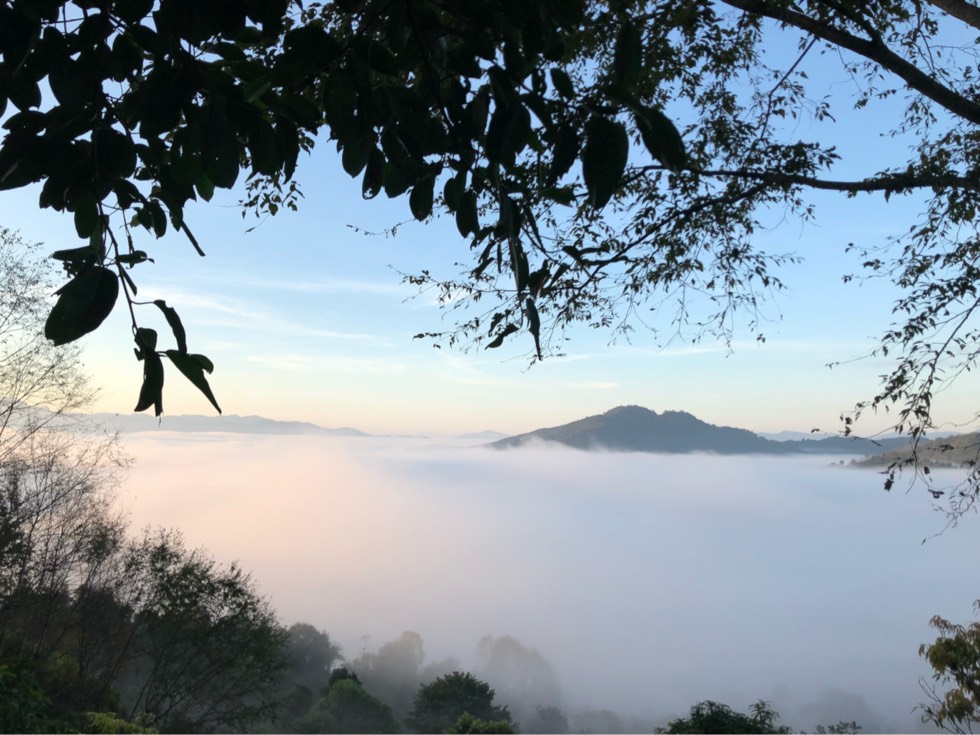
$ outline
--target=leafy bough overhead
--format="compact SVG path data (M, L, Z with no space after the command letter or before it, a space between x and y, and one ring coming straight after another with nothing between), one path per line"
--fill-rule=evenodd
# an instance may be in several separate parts
M971 368L977 356L978 163L977 8L964 0L852 3L835 0L690 0L637 3L576 0L351 0L306 4L291 0L200 3L193 0L0 0L0 103L8 112L0 155L0 190L42 183L40 205L71 213L83 247L58 253L70 277L49 320L49 337L68 342L98 327L121 291L132 313L133 337L145 370L139 407L162 409L163 359L174 365L216 404L206 382L207 358L189 353L177 313L161 304L177 348L164 350L138 321L135 274L150 261L148 241L178 230L203 254L183 215L185 205L246 178L245 209L271 214L297 206L296 161L322 130L336 143L344 171L360 180L363 196L403 197L414 219L449 216L470 248L455 279L438 278L426 263L406 278L423 289L434 288L460 317L450 331L420 334L452 345L498 347L508 340L527 338L532 362L561 350L562 329L577 322L616 332L647 324L648 308L672 307L668 328L729 339L741 313L761 340L760 302L782 286L778 269L798 256L759 248L757 234L772 213L805 221L814 219L814 191L902 199L922 208L916 224L885 242L861 245L870 274L889 278L904 291L877 353L896 362L877 395L857 410L896 409L896 427L917 439L932 427L931 398L944 382ZM898 157L856 176L838 175L856 169L833 144L835 116L845 111L875 136L896 137ZM854 83L843 95L807 78L815 63L845 73ZM799 134L812 122L813 141ZM963 491L976 493L976 475Z

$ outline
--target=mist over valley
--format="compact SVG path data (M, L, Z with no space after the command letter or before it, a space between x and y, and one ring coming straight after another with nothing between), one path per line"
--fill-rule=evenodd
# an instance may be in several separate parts
M906 494L900 481L886 494L879 473L829 465L847 456L780 456L590 452L533 443L514 453L473 447L473 438L431 439L161 432L125 435L124 447L136 459L121 499L135 526L151 524L181 528L189 546L205 546L222 562L238 561L251 573L287 625L302 620L328 633L350 662L411 631L424 641L425 666L455 659L463 669L481 673L480 639L511 637L549 664L559 688L553 703L568 713L611 709L624 729L662 725L700 700L713 699L743 710L759 698L771 701L785 723L804 731L840 720L855 720L868 732L924 729L912 708L923 700L918 680L931 672L918 655L918 645L936 638L927 622L936 614L962 620L969 616L980 571L952 561L977 558L980 543L969 524L936 537L946 522L920 488ZM508 683L487 678L501 696Z

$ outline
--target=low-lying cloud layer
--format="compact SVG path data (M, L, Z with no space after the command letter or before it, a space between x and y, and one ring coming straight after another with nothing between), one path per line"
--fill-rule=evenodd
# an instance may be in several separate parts
M540 448L500 453L434 441L171 434L127 436L125 445L137 460L122 498L135 523L180 527L190 545L206 546L222 561L238 560L251 572L286 622L308 621L341 643L350 659L411 629L421 634L430 661L452 656L475 666L480 637L509 635L540 652L558 674L565 708L606 708L661 724L707 698L744 710L759 697L771 700L787 724L802 729L854 718L868 731L920 728L912 707L924 699L917 680L930 672L917 656L918 645L935 638L927 623L934 613L965 622L980 591L980 542L970 517L958 528L922 544L944 525L921 492L884 492L876 473L826 466L829 460L588 453Z

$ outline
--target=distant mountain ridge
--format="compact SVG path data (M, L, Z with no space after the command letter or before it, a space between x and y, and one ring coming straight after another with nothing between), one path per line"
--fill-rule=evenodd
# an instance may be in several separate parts
M805 439L793 441L772 441L745 429L709 424L684 411L666 411L660 414L643 407L633 405L616 407L600 415L587 417L558 427L546 428L507 438L484 445L497 449L517 448L535 441L552 442L583 450L674 453L708 452L720 454L762 454L779 455L802 454L844 454L867 455L907 446L908 439L889 439L876 442L870 440L836 436L820 439Z
M916 449L916 456L919 464L935 468L959 468L976 466L980 461L980 431L966 434L956 435L921 441ZM857 466L882 467L906 460L911 457L911 448L907 446L901 449L880 453L855 463Z
M120 433L133 433L157 431L192 432L207 433L212 432L258 434L367 437L372 435L356 429L346 427L333 429L306 422L296 421L281 421L253 415L248 416L228 415L215 416L187 415L163 416L161 420L145 414L123 414L97 413L89 415L95 420L112 427Z

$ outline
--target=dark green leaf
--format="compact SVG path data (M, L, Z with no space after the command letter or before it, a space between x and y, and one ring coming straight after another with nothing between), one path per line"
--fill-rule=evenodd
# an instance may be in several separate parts
M157 238L161 238L166 234L167 228L167 216L158 200L150 200L147 208L150 218L150 225Z
M397 161L389 159L385 165L383 174L384 190L389 198L399 197L415 185L420 180L420 173L412 161Z
M278 171L279 165L276 156L276 134L273 126L264 120L260 120L255 129L248 137L248 145L251 162L252 170L265 175L273 175Z
M558 140L555 146L551 164L549 168L548 177L549 184L555 185L571 168L577 158L579 151L579 141L578 132L571 124L562 127Z
M143 58L141 49L129 35L121 33L113 40L111 58L114 66L112 76L115 81L121 82L130 77L139 75L143 68Z
M162 393L164 381L164 369L160 356L154 352L148 352L143 355L144 359L143 380L137 404L133 411L141 412L153 405L155 416L159 417L163 413L162 398Z
M687 155L682 137L673 122L657 109L633 104L634 118L643 141L649 152L666 168L675 173L681 171L687 164Z
M344 147L342 153L342 165L344 169L351 177L355 177L363 171L368 162L370 150L366 147L357 144L353 142L348 142Z
M75 203L74 221L77 233L80 238L88 238L99 230L101 223L101 218L97 204L93 199L86 199Z
M518 296L527 288L529 277L529 265L526 253L518 241L511 239L511 265L515 278L515 284Z
M410 208L414 217L420 221L425 220L431 213L433 204L435 176L429 175L420 180L413 188L409 200Z
M152 0L116 0L113 6L114 10L122 20L128 23L136 23L148 14L153 6Z
M498 163L506 167L513 165L515 156L523 150L530 142L532 138L530 114L525 106L519 101L512 106L503 108L498 107L492 115L486 138L485 151L488 159L493 163Z
M540 317L533 299L529 297L526 302L526 312L528 319L528 328L534 339L536 352L538 359L543 359L540 344Z
M513 324L508 324L498 336L491 342L487 344L486 349L490 349L497 348L502 345L503 342L506 337L520 330L519 327Z
M195 187L199 196L206 201L210 201L213 196L215 188L214 184L207 176L202 174L199 179L195 183Z
M570 77L564 70L557 68L551 68L550 73L552 83L557 92L563 97L570 100L575 97L575 92L573 84Z
M465 172L461 172L447 180L444 186L443 193L444 201L449 209L454 212L459 209L462 198L466 185L466 176Z
M78 70L79 64L69 59L63 59L53 65L48 76L49 86L57 101L62 105L70 107L79 107L85 104L88 95L84 79Z
M208 359L200 355L191 355L174 350L167 350L166 353L170 360L191 383L200 390L220 414L221 410L216 400L203 371L208 368L209 373L213 367Z
M145 251L139 250L135 250L134 252L121 254L116 258L116 262L131 266L145 262L149 260L152 262Z
M214 369L214 366L210 359L203 355L197 354L192 354L189 356L197 361L206 372L212 373Z
M153 303L162 311L172 331L178 346L178 352L187 354L186 334L181 321L177 313L172 307L168 306L164 300L155 300Z
M642 42L639 27L631 22L625 22L618 35L614 53L614 78L617 83L627 89L632 87L640 80L642 61Z
M521 221L521 214L515 201L510 196L503 196L499 202L499 222L498 227L502 236L512 238L517 237L520 231Z
M378 148L373 148L370 152L362 183L362 196L367 199L374 198L381 190L383 183L383 176L385 159L383 154Z
M94 330L104 321L111 311L118 295L119 286L117 276L109 269L99 266L91 266L77 275L57 292L59 298L48 317L45 326L45 336L57 345L69 343Z
M233 135L224 135L222 144L215 150L213 155L204 162L205 172L216 187L228 189L233 187L240 172L242 150Z
M586 141L582 156L583 175L589 195L590 204L597 209L601 209L608 203L619 184L628 160L629 141L625 126L606 117L595 115L586 124Z
M480 228L478 217L476 195L470 191L464 193L461 198L459 207L455 217L458 230L463 237L467 236L471 233L477 232Z
M98 253L90 246L76 248L56 251L50 257L57 260L79 265L86 263L94 265L94 261Z
M26 74L15 75L9 83L10 87L7 95L9 99L19 110L23 111L39 107L42 100L41 91L39 85Z
M488 334L492 333L499 323L505 318L506 314L505 312L498 312L493 315L489 329Z
M560 187L550 186L542 192L543 196L551 200L564 205L571 205L575 199L575 192L573 187L569 186Z
M102 180L108 180L112 178L126 178L132 176L137 164L136 147L129 137L115 130L108 128L101 128L94 132L92 138L96 167Z
M136 332L135 340L140 349L140 353L144 359L147 354L155 351L158 340L158 336L155 330L147 328L138 328Z

